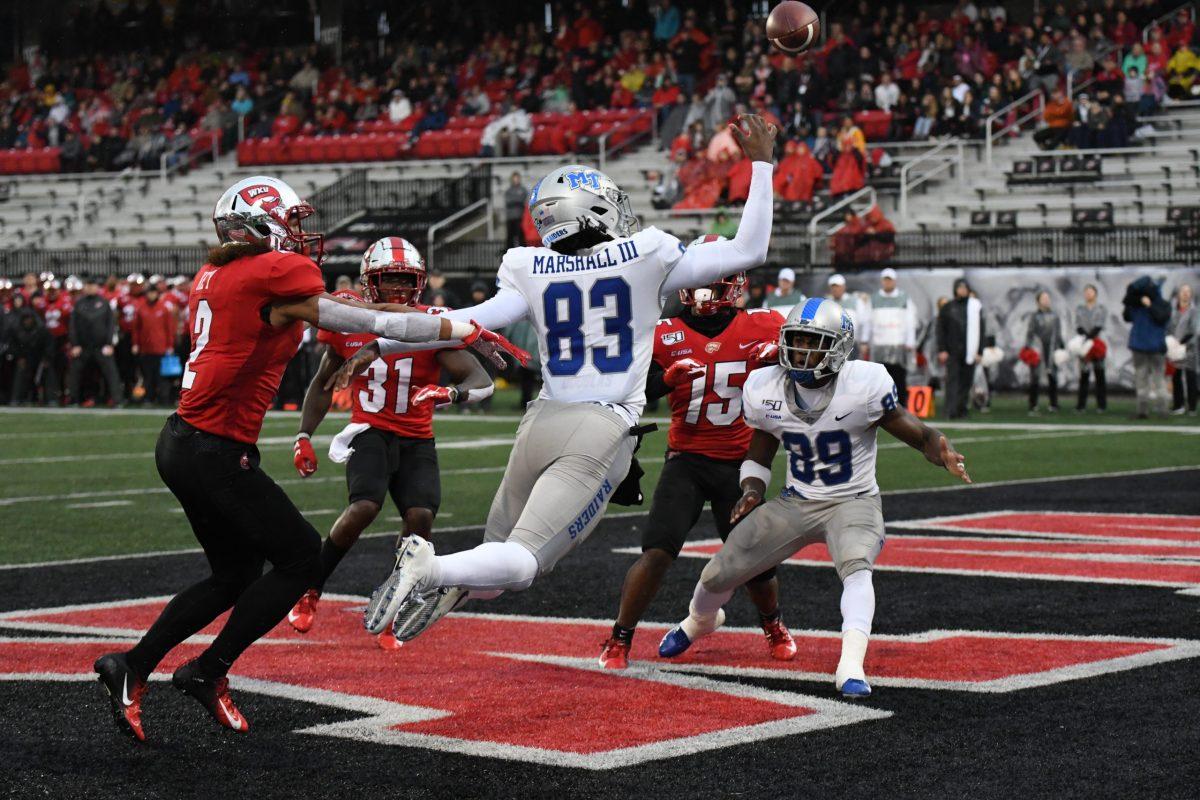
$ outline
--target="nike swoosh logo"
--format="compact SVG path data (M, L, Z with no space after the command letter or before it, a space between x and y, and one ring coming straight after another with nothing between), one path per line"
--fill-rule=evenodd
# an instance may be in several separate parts
M128 706L132 705L132 701L129 696L127 687L128 683L128 674L124 678L122 694L122 699L123 705Z
M218 699L218 703L225 715L232 729L241 731L242 723L239 717L231 712L229 708L225 704L224 699Z
M846 413L840 416L835 416L835 421L840 421L851 414L853 412L846 412Z
M739 344L739 348L744 350L749 348L754 347L760 344L759 342L751 342Z

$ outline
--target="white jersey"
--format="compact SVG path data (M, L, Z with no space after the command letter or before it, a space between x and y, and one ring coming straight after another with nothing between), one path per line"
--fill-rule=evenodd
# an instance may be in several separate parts
M542 398L570 402L595 402L609 405L632 424L638 419L645 404L645 383L652 354L654 331L662 312L662 284L685 250L678 239L652 226L625 238L612 240L582 255L563 255L545 247L520 247L507 250L498 273L499 287L519 292L528 304L528 314L537 333L543 379Z
M775 366L754 371L748 377L743 388L744 417L747 424L779 439L787 452L787 488L805 499L829 499L878 494L876 478L876 423L887 410L895 409L897 402L897 388L882 364L863 361L848 361L842 368L833 382L819 389L798 388L783 366Z

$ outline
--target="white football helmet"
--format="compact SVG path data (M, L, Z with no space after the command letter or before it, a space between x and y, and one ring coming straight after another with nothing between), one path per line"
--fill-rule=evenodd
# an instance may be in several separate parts
M529 207L532 218L544 245L548 247L555 242L586 229L594 229L613 238L629 236L638 229L639 223L632 211L627 194L620 190L612 179L597 169L581 165L568 165L552 171L535 184L530 194Z
M275 250L295 252L308 256L319 264L323 256L323 234L302 231L302 220L314 214L316 209L300 198L290 186L280 179L268 176L253 176L239 181L227 189L216 203L212 219L221 243L241 242L254 243L265 243Z
M427 273L424 261L418 250L407 240L401 237L384 237L371 245L364 254L360 271L360 282L363 298L372 303L387 302L413 305L417 303L427 281ZM384 275L413 275L414 281L412 289L385 290L382 283ZM389 291L395 291L394 296L389 296Z
M82 280L77 275L69 275L65 281L65 287L68 292L75 292L82 291L84 285Z
M779 349L779 362L797 383L805 385L837 373L849 358L854 344L854 323L837 302L821 298L813 298L793 308L780 330Z

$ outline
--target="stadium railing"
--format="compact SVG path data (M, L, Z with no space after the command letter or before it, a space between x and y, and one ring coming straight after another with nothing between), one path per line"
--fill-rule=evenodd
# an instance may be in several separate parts
M965 186L964 141L956 137L941 142L915 158L904 163L901 167L898 206L899 215L903 218L907 218L908 201L909 194L918 187L949 170L955 169L960 186Z

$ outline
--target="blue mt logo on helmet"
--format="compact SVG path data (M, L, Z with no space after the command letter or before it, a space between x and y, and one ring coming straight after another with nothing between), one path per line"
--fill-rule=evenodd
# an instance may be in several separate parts
M568 182L570 189L578 189L585 186L589 187L594 191L599 191L600 187L600 173L588 170L566 173L565 177Z

